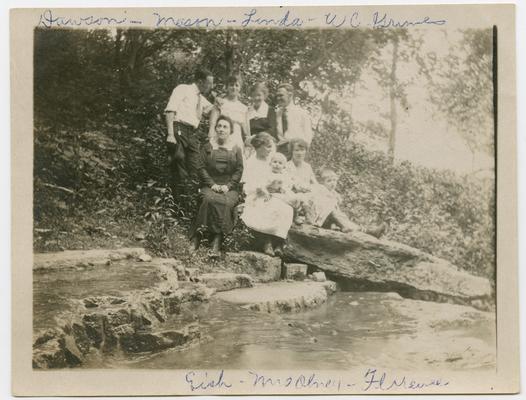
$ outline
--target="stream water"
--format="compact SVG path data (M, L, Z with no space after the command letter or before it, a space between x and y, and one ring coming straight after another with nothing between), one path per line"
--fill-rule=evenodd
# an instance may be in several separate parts
M185 311L166 322L166 329L178 329L189 322L195 322L200 325L203 338L200 342L185 349L167 350L160 353L134 356L121 354L107 355L94 354L83 366L89 368L204 369L243 369L250 368L271 369L348 369L355 366L377 365L385 368L408 369L426 368L483 369L495 367L495 319L493 313L478 311L470 307L405 299L394 293L364 292L339 292L332 295L326 303L314 309L298 313L274 314L253 311L213 298L207 303L189 304ZM116 262L107 267L86 267L56 272L35 272L33 276L33 329L39 329L57 326L56 318L76 301L88 296L120 294L125 292L150 288L160 280L155 269L145 263Z
M479 312L468 307L404 299L392 293L357 292L338 292L319 308L301 313L273 314L252 311L214 299L193 309L193 313L174 318L168 325L179 326L182 319L198 321L207 340L184 350L170 350L152 355L96 358L90 361L85 367L98 368L185 369L241 369L250 368L271 369L348 369L355 366L380 365L385 368L408 369L486 369L495 367L495 332L493 314Z

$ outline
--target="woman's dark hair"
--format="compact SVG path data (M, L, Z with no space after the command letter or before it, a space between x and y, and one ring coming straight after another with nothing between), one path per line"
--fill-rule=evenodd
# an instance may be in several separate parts
M309 147L308 143L303 139L301 138L292 138L289 144L290 153L291 152L293 151L295 147L298 147L303 149L306 151L308 151Z
M258 134L257 134L250 142L252 146L256 149L264 145L271 145L273 140L272 136L268 133L266 132L262 132Z
M205 68L200 68L196 70L194 74L194 80L195 82L202 81L206 80L208 76L213 76L212 72L209 70Z
M217 120L215 124L215 127L217 127L218 122L221 120L227 121L229 123L230 129L230 134L232 134L234 129L234 127L232 119L225 115L220 115Z
M237 83L241 84L241 78L238 76L232 75L227 78L225 83L227 87L230 86L231 86Z

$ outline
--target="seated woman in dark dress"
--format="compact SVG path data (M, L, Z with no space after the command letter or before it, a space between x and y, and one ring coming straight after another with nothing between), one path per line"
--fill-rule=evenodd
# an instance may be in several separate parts
M198 249L201 241L202 235L206 233L212 236L212 242L211 257L220 257L220 249L224 236L231 233L235 224L237 215L235 208L239 199L238 187L243 171L243 165L241 149L229 140L233 130L233 124L229 117L219 116L215 125L215 135L201 150L201 160L198 171L202 185L201 189L202 201L195 220L190 230L189 236L192 242L191 250L194 251Z
M268 88L264 82L259 82L255 84L250 93L251 97L251 104L248 110L248 116L250 127L250 132L253 136L262 132L266 132L277 139L275 125L276 117L274 108L268 105L265 101L268 95Z

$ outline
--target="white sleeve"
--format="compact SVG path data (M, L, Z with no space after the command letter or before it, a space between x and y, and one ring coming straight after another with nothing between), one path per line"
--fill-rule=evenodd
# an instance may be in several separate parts
M249 195L255 193L258 188L264 187L268 179L268 174L258 168L256 164L248 160L245 164L241 181L241 182L245 183L243 187L245 194Z
M165 109L165 112L175 112L178 110L181 103L184 102L186 97L182 86L179 85L173 90L167 105Z
M250 195L256 192L257 189L262 186L261 183L262 183L260 177L257 176L253 173L249 172L247 173L245 169L243 172L242 181L244 185L243 186L244 191L246 195Z
M203 95L199 95L201 96L201 103L203 111L203 114L208 114L214 107L214 105L207 100Z

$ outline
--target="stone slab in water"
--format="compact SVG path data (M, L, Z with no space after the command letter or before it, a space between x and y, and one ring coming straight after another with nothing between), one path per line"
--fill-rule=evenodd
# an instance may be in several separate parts
M283 265L284 275L285 279L290 279L302 281L306 278L308 266L306 264L294 263L284 263Z
M208 287L208 288L212 288L219 292L242 288L248 288L253 286L253 281L252 277L246 274L241 274L226 272L218 272L216 273L210 273L202 274L193 279L195 280L193 281L202 283Z
M334 293L336 289L336 284L330 281L322 282L286 282L282 281L259 285L253 288L236 290L228 292L218 293L217 297L227 302L237 304L253 310L269 312L283 312L300 311L306 309L313 308L325 302L330 294Z
M456 302L469 305L472 300L483 298L492 298L492 288L488 279L475 276L446 261L406 245L386 240L379 240L369 235L360 232L344 233L304 225L290 230L287 246L285 250L287 258L316 266L333 276L361 282L366 289L369 283L369 290L392 290L413 298L419 298L419 294L426 294L425 299Z
M281 277L281 259L278 257L271 257L262 253L250 251L242 251L235 253L225 253L225 259L221 262L228 271L239 273L251 275L257 282L265 282L278 281Z
M71 250L55 253L40 253L34 254L33 265L33 269L54 268L62 268L78 266L78 265L103 264L114 261L122 260L130 258L137 259L146 255L144 248L122 248L118 249L103 249L81 250Z
M322 282L326 281L326 276L324 272L322 271L316 271L318 272L314 272L310 277L313 281Z

